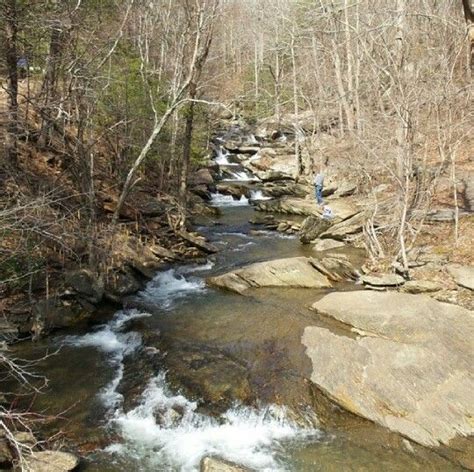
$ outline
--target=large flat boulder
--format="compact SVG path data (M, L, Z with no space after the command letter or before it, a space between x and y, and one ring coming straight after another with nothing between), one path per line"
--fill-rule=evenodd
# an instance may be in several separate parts
M212 457L205 457L201 460L200 469L201 472L250 472L250 469L244 468L234 463L225 460L220 458Z
M59 451L53 451L45 450L47 451L34 452L27 460L27 470L34 472L68 472L74 470L79 464L79 459L72 454Z
M454 279L458 285L471 290L474 290L474 266L449 265L447 269L449 273Z
M339 321L351 331L347 336L335 333L325 328L310 326L305 328L302 340L313 366L311 380L335 402L347 410L399 433L420 444L427 446L445 446L462 437L472 437L474 430L474 380L472 374L472 363L474 352L474 312L458 306L439 302L427 296L392 292L376 292L358 291L330 293L314 304L313 309L323 315Z
M260 202L255 209L262 211L268 211L280 213L313 216L321 216L323 212L322 207L313 199L306 199L290 197L284 197L277 200L267 201ZM333 221L335 223L351 218L358 214L360 210L354 203L349 201L346 199L342 200L333 200L327 203L331 209L334 216Z
M363 212L361 212L348 217L342 221L337 221L327 230L320 235L320 238L324 239L326 238L338 240L343 240L347 237L361 232L365 223L366 218ZM337 212L335 215L337 216Z
M243 268L215 277L211 277L207 279L209 285L230 290L239 293L244 293L248 288L271 287L312 288L324 288L331 287L331 283L327 277L319 272L312 264L310 259L305 257L295 257L255 263Z

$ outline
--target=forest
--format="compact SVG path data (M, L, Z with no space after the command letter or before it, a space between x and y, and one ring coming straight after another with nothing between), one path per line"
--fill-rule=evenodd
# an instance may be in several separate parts
M251 446L228 454L218 439L191 460L178 444L162 442L158 462L147 462L152 453L126 435L130 415L140 415L158 386L179 419L171 421L155 404L145 415L164 436L191 416L196 435L210 426L197 417L204 411L224 425L235 402L244 406L277 405L294 410L297 418L307 406L321 423L333 404L397 436L378 439L396 452L414 447L413 460L398 455L385 470L414 470L425 461L434 470L467 470L474 466L471 399L473 339L474 231L474 1L463 0L0 0L0 342L0 466L20 470L72 470L85 456L86 470L339 470L306 462L293 451L283 459L262 443L265 460ZM106 331L122 349L103 352L112 356L100 369L104 386L90 387L83 405L104 391L108 369L121 371L110 394L126 398L110 413L124 430L98 433L72 407L76 400L55 392L54 381L60 360L71 375L86 375L67 357L98 355L76 350L98 348L89 338ZM87 454L110 446L110 435L123 437L127 454L141 459L106 468L107 458ZM319 331L327 322L336 333L346 325L363 340L380 338L381 346L347 345ZM374 310L398 306L413 318L387 314L386 322L358 318L350 309L369 302ZM281 299L282 317L298 311L291 339L266 303ZM368 368L370 385L347 381L366 354L373 360ZM175 320L135 327L136 310L154 318L171 309ZM268 317L273 331L261 334L245 315L254 311ZM250 348L230 336L225 323L246 326ZM377 362L399 349L400 366L377 370ZM316 204L314 182L316 173L324 175L324 206ZM314 327L300 312L309 306L321 318ZM375 439L369 439L372 469L380 459ZM204 264L203 278L184 271L189 265ZM218 303L224 314L219 321L206 319ZM290 416L292 430L297 438L303 422ZM248 239L248 246L234 246L237 232ZM140 333L142 347L130 349L135 331ZM273 416L268 426L272 442L281 440L274 429ZM167 447L177 447L182 461L164 453ZM137 366L145 372L141 383L132 375ZM72 456L53 457L58 448L73 452ZM364 438L379 434L363 423ZM404 352L405 340L421 353ZM417 359L410 368L400 365L413 355ZM205 464L216 454L224 465ZM49 400L36 406L33 399L44 394ZM353 470L362 470L362 463L351 457ZM429 397L438 412L424 410ZM426 387L413 386L417 377L425 379ZM228 321L231 306L236 306L235 321ZM442 343L447 332L451 333L451 347ZM409 383L391 384L400 374ZM344 354L354 362L344 370ZM299 378L291 387L286 373ZM148 349L163 352L151 360ZM365 448L351 437L350 447ZM247 292L259 292L251 304ZM435 336L419 346L427 332ZM325 360L328 373L316 369ZM433 313L444 313L446 326ZM344 379L334 386L337 370ZM196 310L196 321L184 321ZM382 345L391 338L396 347Z

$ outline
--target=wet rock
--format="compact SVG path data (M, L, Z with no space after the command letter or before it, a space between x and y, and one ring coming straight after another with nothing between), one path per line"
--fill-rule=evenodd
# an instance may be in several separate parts
M214 178L209 169L207 168L202 168L193 173L190 180L191 180L191 184L195 186L203 185L207 186L215 184L214 183Z
M472 446L472 437L474 433L472 392L474 388L472 374L472 341L474 334L474 316L472 311L453 305L438 302L425 295L413 295L396 292L377 292L358 291L330 293L314 304L313 309L324 316L333 318L360 336L336 334L327 329L315 326L305 328L302 341L313 364L311 379L327 396L344 409L375 422L424 446L445 446L452 456L461 461L466 460L465 451ZM459 450L460 444L450 449L450 443L458 438L470 438ZM472 458L470 464L464 463L466 467L472 467Z
M215 246L209 243L202 237L198 235L190 233L184 230L179 230L175 233L180 237L198 249L208 254L212 254L218 252L218 248Z
M452 276L457 284L462 287L472 290L474 290L474 266L449 265L447 268L448 273Z
M243 294L248 288L271 287L315 288L326 288L331 286L330 280L313 267L309 258L301 257L294 258L280 259L252 264L246 267L215 277L211 277L207 279L208 284L210 285L229 290Z
M252 155L257 153L260 149L261 148L257 145L245 145L245 144L232 149L227 148L228 150L237 154L248 154Z
M377 287L394 287L402 285L405 283L405 279L401 276L396 274L378 274L374 275L362 275L361 280L366 286Z
M215 411L224 411L236 402L247 404L253 403L254 399L248 378L248 368L237 359L218 349L205 345L191 345L186 343L178 344L176 340L172 340L174 349L169 350L165 360L168 373L167 378L171 384L185 390L186 396L196 399L207 407L212 406Z
M234 463L224 460L220 458L212 457L205 457L201 460L200 467L200 472L251 472L252 469L244 468Z
M217 191L222 194L227 195L232 195L233 198L237 200L241 198L242 195L248 196L250 195L250 191L247 185L240 184L234 183L230 184L220 183L216 186Z
M346 245L342 242L337 240L329 239L321 239L316 241L315 242L313 246L313 250L318 251L325 251L342 247Z
M65 277L66 283L70 287L83 298L92 303L95 304L99 303L103 297L104 291L103 283L98 279L94 273L87 269L81 269L67 273Z
M260 215L258 214L250 220L248 221L252 224L257 225L278 224L274 216L272 215Z
M308 216L304 221L301 227L299 236L300 240L303 244L308 244L312 241L318 238L319 235L327 230L331 226L331 222L328 220L319 216Z
M93 306L85 308L76 301L61 300L57 298L52 298L38 301L33 307L31 317L25 325L21 327L21 332L33 331L38 336L44 331L48 332L54 329L66 328L76 325L89 319L94 310Z
M436 282L427 280L409 280L411 281L406 281L402 288L403 291L407 293L416 294L422 293L435 292L441 290L442 288L440 284Z
M211 193L208 186L203 184L199 185L193 186L191 190L193 194L194 194L206 201L210 201L211 199Z
M125 269L123 270L113 270L108 273L104 284L105 294L106 297L115 302L119 302L126 296L137 292L142 286L141 282L135 277L131 271Z
M122 244L118 245L114 252L114 259L122 262L128 267L136 271L147 278L152 278L157 271L161 269L166 265L165 261L154 253L151 248L145 245L138 240L133 238L131 238Z
M79 459L72 454L58 451L50 451L46 451L34 452L27 460L27 464L31 472L68 472L74 470L79 464Z

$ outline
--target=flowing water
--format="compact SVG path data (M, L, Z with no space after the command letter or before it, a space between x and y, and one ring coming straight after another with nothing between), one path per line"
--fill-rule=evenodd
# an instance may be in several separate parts
M215 224L199 227L215 243L224 249L204 264L176 267L158 274L135 299L134 304L142 308L120 310L90 332L62 334L35 345L20 346L19 351L29 356L63 345L61 353L45 361L43 367L51 382L49 391L37 399L35 406L45 412L57 414L64 411L65 420L55 422L85 451L92 449L84 470L97 472L116 471L197 471L202 456L216 455L262 471L362 470L367 471L458 470L434 454L421 459L402 449L380 445L377 429L358 425L355 432L322 428L311 414L305 421L293 413L297 406L311 403L303 376L306 360L299 340L304 326L316 320L306 307L322 293L309 290L263 290L246 297L209 288L205 283L205 277L251 262L279 257L303 255L308 252L296 239L265 231L253 231L248 221L254 212L251 206L223 208L222 215ZM185 361L190 344L198 349L218 348L242 360L257 398L248 406L235 402L223 411L212 414L199 407L199 400L174 381L169 381ZM156 347L167 353L164 364L144 383L142 391L133 407L124 408L124 395L118 386L124 377L125 361L139 349L145 336L160 331ZM228 382L228 365L218 363L211 379Z
M343 426L323 426L314 412L315 398L307 380L311 367L300 340L305 325L326 323L307 308L325 291L296 289L260 289L243 296L207 287L205 278L256 261L312 254L296 238L264 230L248 222L256 215L245 196L238 201L227 195L213 194L212 204L221 208L221 215L214 221L205 221L197 228L222 250L204 263L173 267L157 274L139 294L128 301L125 309L104 315L102 323L91 329L53 336L35 344L18 345L18 355L32 359L61 346L60 353L43 361L40 369L50 380L50 388L36 399L35 409L60 417L49 425L51 432L61 428L74 446L88 456L83 469L89 472L148 471L198 471L200 460L207 455L215 455L261 471L439 471L459 470L432 452L415 455L386 433L367 422L353 421ZM160 360L149 376L139 358L144 352L159 353ZM221 150L217 157L221 164L229 165L227 154ZM251 192L254 200L268 198L259 190ZM352 286L339 286L339 290L356 289Z

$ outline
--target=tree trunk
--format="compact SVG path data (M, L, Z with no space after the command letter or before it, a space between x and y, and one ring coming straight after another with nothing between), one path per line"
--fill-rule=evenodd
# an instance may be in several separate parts
M54 119L50 109L49 108L54 106L54 103L57 96L57 85L63 45L63 31L64 27L59 20L53 20L51 27L50 45L45 76L43 82L41 92L43 96L43 105L45 112L52 119ZM40 145L45 146L49 142L51 130L50 120L46 120L42 122L42 127L39 139Z
M5 25L5 50L7 70L8 117L8 123L5 143L7 159L10 165L16 166L17 162L17 144L19 127L18 124L18 78L17 59L18 12L16 0L7 0L4 5Z
M186 112L186 119L184 136L182 166L180 180L179 197L184 207L186 207L187 195L187 183L191 158L191 151L194 117L194 111L195 103L191 101ZM189 99L193 101L196 97L197 86L194 82L190 84L189 91Z

